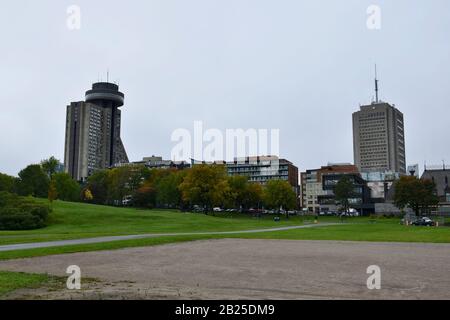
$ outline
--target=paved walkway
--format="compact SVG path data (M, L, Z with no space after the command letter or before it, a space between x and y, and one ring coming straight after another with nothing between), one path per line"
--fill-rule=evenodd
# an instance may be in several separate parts
M207 235L220 235L250 233L258 233L280 231L318 227L324 226L341 225L337 223L324 223L322 224L316 224L297 226L282 227L265 229L245 230L234 231L216 232L185 233L168 233L146 234L115 236L99 237L69 240L65 240L46 242L40 242L6 245L0 246L0 252L41 248L55 247L71 245L91 244L127 240L151 238L169 236L184 236Z

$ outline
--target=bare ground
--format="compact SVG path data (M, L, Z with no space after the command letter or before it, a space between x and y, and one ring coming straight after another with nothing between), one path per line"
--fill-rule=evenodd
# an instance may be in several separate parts
M65 271L69 265L80 265L83 278L94 278L98 281L82 281L82 290L76 291L52 287L29 290L19 290L8 296L7 299L450 299L450 244L385 243L322 241L258 240L224 239L202 241L138 248L59 255L0 262L0 270L46 273L57 276L66 276ZM381 290L369 290L366 285L367 277L366 270L369 265L378 265L381 269Z

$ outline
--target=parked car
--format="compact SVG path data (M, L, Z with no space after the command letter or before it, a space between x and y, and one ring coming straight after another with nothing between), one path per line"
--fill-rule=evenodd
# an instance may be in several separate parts
M339 215L342 217L357 217L359 216L359 212L355 209L351 208L347 211L349 212L341 212Z
M223 209L219 207L215 207L214 209L213 207L213 212L223 212L224 210Z
M435 224L435 222L431 219L427 217L422 217L412 222L412 225L419 226L434 226Z
M204 212L204 210L201 206L197 205L194 205L192 211L193 212L197 213L202 212Z
M318 214L321 216L334 216L337 214L333 211L322 211Z
M122 201L122 205L125 206L131 206L133 201L133 199L131 195L124 197Z

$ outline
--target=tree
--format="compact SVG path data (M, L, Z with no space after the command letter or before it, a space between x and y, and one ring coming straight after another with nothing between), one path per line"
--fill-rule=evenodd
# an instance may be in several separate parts
M20 178L19 185L19 194L27 196L29 195L37 197L46 198L47 196L49 184L49 179L48 177L40 165L30 165L18 173Z
M121 205L123 198L133 193L130 182L136 178L132 179L132 178L137 172L136 168L129 166L121 166L108 171L108 202Z
M90 201L97 204L106 204L108 197L108 170L96 170L87 180L87 184L86 188L90 191L93 197Z
M156 188L156 200L157 204L169 207L176 207L181 205L182 197L181 192L178 187L182 182L186 171L170 170L166 170L167 174L163 177L157 181Z
M55 173L52 178L52 182L57 192L57 198L64 201L80 201L80 186L77 181L73 180L69 174L65 173Z
M239 208L248 209L254 207L259 207L262 201L262 195L263 191L261 185L257 183L253 183L249 182L247 177L243 176L232 176L228 178L229 189L229 193L225 196L228 198L227 201L232 208Z
M147 167L139 165L140 166L126 166L124 167L128 169L129 178L127 183L128 189L128 193L132 194L135 191L147 180L151 177L151 172Z
M259 208L262 202L263 196L263 190L262 186L258 183L248 183L243 201L243 207L249 209L247 208L255 207Z
M18 179L14 177L4 174L0 173L0 192L3 191L5 191L11 193L15 193L17 188Z
M146 181L143 185L136 190L133 195L133 202L135 206L140 207L147 207L151 208L155 206L156 200L156 191L151 182L150 181Z
M234 208L243 208L245 203L247 190L248 190L248 178L244 176L232 176L228 178L229 192L227 196L229 204Z
M406 207L410 208L419 216L424 209L425 211L439 203L439 199L436 194L436 187L433 181L427 180L421 180L413 176L402 176L395 184L394 202L397 207L402 210Z
M199 205L205 208L205 214L214 206L221 205L225 202L225 195L228 193L229 189L226 172L224 166L220 165L197 165L188 170L184 179L179 188L181 192L183 201L184 201L192 205Z
M88 178L86 188L92 192L93 198L93 202L97 204L121 204L124 197L131 196L143 185L146 180L150 179L151 171L147 168L143 166L137 166L127 165L108 170L97 170Z
M269 208L276 209L279 213L281 208L285 209L287 218L289 217L287 211L296 207L296 194L293 190L291 185L287 181L281 180L277 180L273 179L268 181L264 189L263 193L263 197L265 205Z
M48 192L48 199L51 204L53 203L53 201L57 199L58 195L55 184L55 182L53 179L50 183L49 189Z
M52 156L48 159L42 160L41 163L42 168L47 175L49 179L51 179L53 175L54 174L55 174L59 164L60 164L60 161L58 160L53 156Z
M82 193L83 195L83 200L90 202L91 201L94 199L92 192L87 188L85 189L84 189Z
M336 200L341 204L343 208L345 213L347 213L349 209L349 199L351 199L354 195L354 187L355 189L352 179L349 177L344 175L340 179L336 185L334 189L334 192Z

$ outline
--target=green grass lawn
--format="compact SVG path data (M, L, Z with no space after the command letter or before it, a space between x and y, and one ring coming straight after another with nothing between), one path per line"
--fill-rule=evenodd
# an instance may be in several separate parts
M39 274L32 274L12 272L8 272L0 271L0 297L5 295L15 290L23 288L36 288L46 283L50 280L50 276Z
M314 228L295 230L288 230L281 232L275 232L255 234L246 234L239 236L243 238L304 240L331 240L354 241L396 242L418 242L441 243L450 243L450 227L425 227L405 226L400 224L398 219L380 219L373 223L354 223L352 222L337 226L326 226L318 228Z
M206 216L202 214L182 213L172 210L139 210L131 208L118 208L77 203L55 201L49 226L43 229L28 231L0 231L0 245L19 243L117 235L151 233L180 233L248 230L307 224L313 222L314 217L293 217L287 220L283 217L280 222L274 222L273 217L255 218L241 214L220 214ZM441 228L402 226L398 218L388 219L384 218L374 219L360 217L348 219L339 225L281 231L274 231L263 233L216 235L183 235L109 242L103 243L0 252L0 260L32 257L68 253L118 249L130 247L148 246L200 240L228 238L263 239L365 241L450 243L450 227L439 227ZM46 275L30 274L0 271L0 297L20 288L33 288L46 285L53 279ZM336 217L321 217L318 222L342 222Z
M277 223L273 221L272 217L256 218L241 214L225 214L219 213L214 216L195 213L184 213L174 210L140 210L132 208L122 208L56 201L55 200L49 226L43 229L27 231L0 231L0 245L45 241L72 239L115 235L159 233L205 232L243 230L302 224L302 218L296 217Z
M313 217L293 217L288 220L284 218L279 222L274 222L270 215L260 219L240 214L229 215L217 214L216 216L190 213L182 213L172 210L139 210L131 208L118 208L77 203L71 203L55 201L50 225L45 228L31 231L9 232L0 232L0 245L30 242L116 235L151 233L175 233L229 231L257 229L296 225L313 222ZM347 219L344 223L334 226L248 234L218 235L191 235L165 236L154 238L119 241L103 243L0 252L0 260L85 251L116 249L128 247L155 245L177 242L207 239L232 238L264 239L315 240L370 241L415 242L450 243L450 227L435 228L406 226L400 225L398 218L387 219L381 218L375 220L364 217ZM329 217L321 217L318 222L340 222L339 218Z

